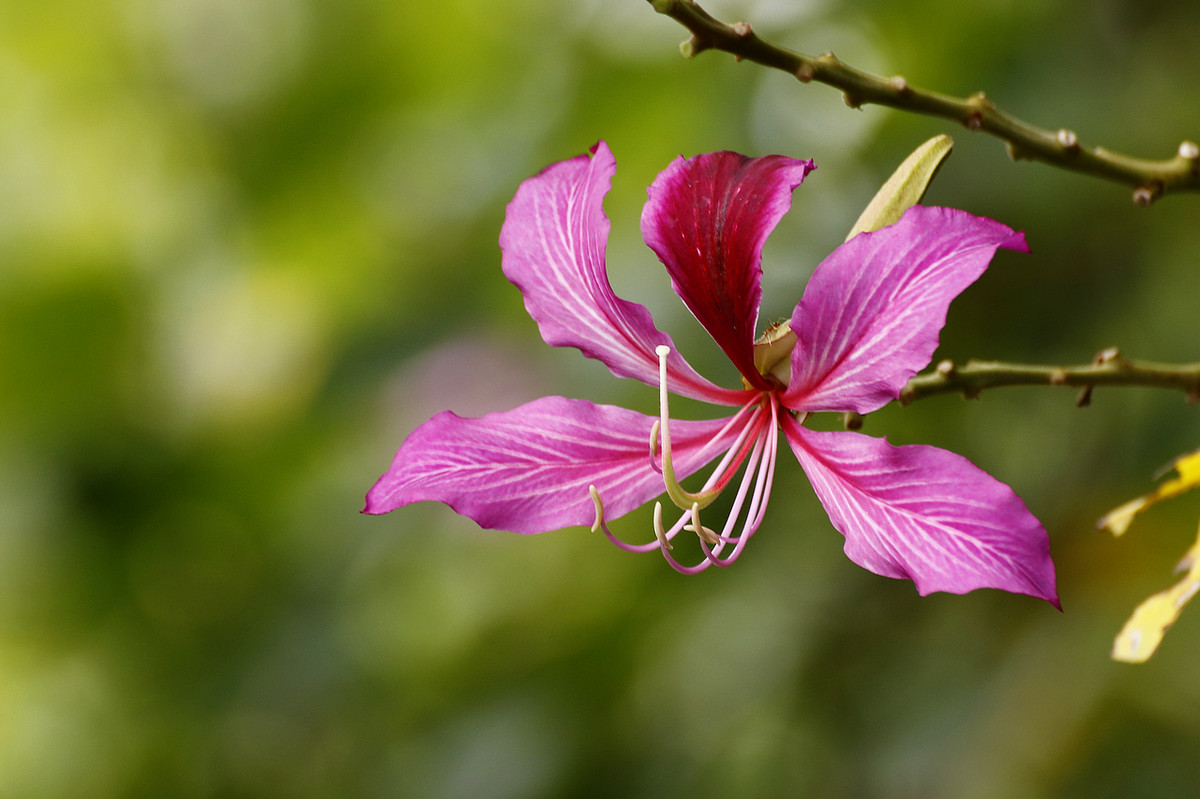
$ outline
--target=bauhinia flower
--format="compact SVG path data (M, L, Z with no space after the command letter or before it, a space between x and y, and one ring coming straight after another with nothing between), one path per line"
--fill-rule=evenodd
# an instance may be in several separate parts
M442 412L415 430L400 447L390 468L368 492L365 513L383 513L419 500L439 500L486 528L535 533L588 524L628 551L660 551L675 569L687 573L733 563L762 524L772 487L781 431L855 563L882 576L911 579L921 594L996 588L1058 602L1047 533L1013 491L959 455L929 446L901 446L851 431L821 432L803 426L809 413L823 411L869 413L896 399L907 380L930 361L951 300L983 273L998 248L1027 251L1023 235L995 221L948 208L913 206L893 225L854 236L818 265L789 321L771 326L757 339L762 248L813 163L776 155L754 158L724 151L674 161L650 186L642 217L643 237L665 266L676 293L741 373L741 387L723 388L700 376L655 325L647 308L616 297L606 273L605 250L610 224L602 208L616 164L603 141L586 154L554 164L522 184L509 205L500 238L504 274L516 285L548 345L576 347L621 377L635 378L659 389L659 417L556 395L476 419ZM677 509L669 526L656 502L653 539L638 545L618 540L607 523L665 493ZM734 409L728 418L694 422L669 417L671 393ZM678 535L696 534L702 558L685 566L671 553ZM726 491L731 495L723 524L708 526L706 509ZM718 463L697 491L679 483L714 461Z

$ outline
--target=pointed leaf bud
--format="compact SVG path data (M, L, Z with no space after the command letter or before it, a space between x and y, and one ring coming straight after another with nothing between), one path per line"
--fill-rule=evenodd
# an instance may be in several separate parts
M848 241L859 233L882 228L897 222L906 210L920 201L943 161L949 154L953 146L953 140L947 135L942 134L927 141L909 155L877 193L855 223L846 239Z

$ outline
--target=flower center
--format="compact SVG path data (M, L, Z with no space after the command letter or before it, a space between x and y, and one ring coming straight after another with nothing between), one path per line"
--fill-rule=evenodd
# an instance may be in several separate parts
M749 538L761 524L772 484L777 451L777 436L780 408L775 391L763 391L746 403L700 451L691 453L691 457L704 457L704 451L732 436L733 441L699 492L692 493L683 488L677 478L671 444L667 374L668 346L656 347L660 369L660 418L652 426L649 449L652 466L662 474L667 494L682 513L670 529L664 526L662 502L655 502L654 521L655 542L633 546L615 538L604 521L602 500L594 486L588 487L597 512L593 530L601 530L618 546L629 551L660 550L670 565L684 573L695 573L712 565L727 566L739 556ZM701 510L709 506L745 467L728 515L720 533L701 522ZM705 559L693 566L683 566L669 553L673 548L672 541L683 530L697 535ZM740 531L734 532L739 519L743 519ZM723 554L730 546L733 552Z
M759 373L769 381L781 387L786 387L791 377L791 355L797 341L796 336L787 320L772 324L753 345L753 357L755 366ZM750 384L743 377L743 385L747 388L751 388Z

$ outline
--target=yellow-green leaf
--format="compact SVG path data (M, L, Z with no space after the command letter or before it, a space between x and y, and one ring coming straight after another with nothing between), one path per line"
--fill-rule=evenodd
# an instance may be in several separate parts
M1200 589L1200 534L1197 540L1179 566L1178 570L1187 570L1187 575L1171 588L1153 595L1138 606L1115 640L1112 655L1115 660L1133 663L1145 662L1156 650L1168 629L1175 623L1184 607Z
M906 210L920 201L943 161L949 154L953 146L953 140L948 135L942 134L927 141L909 155L877 193L855 223L846 239L847 241L862 232L876 230L897 222Z
M1114 535L1119 536L1125 532L1136 515L1146 508L1163 499L1172 497L1200 485L1200 449L1175 460L1172 465L1179 476L1164 483L1155 491L1125 503L1111 511L1097 522L1097 528L1110 530Z

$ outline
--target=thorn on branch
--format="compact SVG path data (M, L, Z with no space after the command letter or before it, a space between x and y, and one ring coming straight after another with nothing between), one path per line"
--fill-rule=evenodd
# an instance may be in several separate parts
M1092 362L1093 366L1101 366L1114 363L1121 365L1125 364L1118 347L1109 347L1097 353ZM1087 407L1090 403L1094 386L1088 384L1080 393L1076 401L1077 407ZM1051 377L1052 382L1061 370L1057 370ZM1062 375L1063 383L1067 379L1064 371Z
M691 59L700 53L712 48L714 45L708 40L702 39L697 35L693 34L691 37L680 44L680 51L684 58Z
M1194 176L1200 177L1200 146L1189 140L1180 143L1177 153L1179 158L1191 163L1190 173Z
M1134 204L1140 207L1148 207L1162 194L1163 188L1162 182L1156 180L1135 189L1132 196Z
M1031 151L1022 147L1011 141L1006 141L1005 146L1007 153L1012 161L1027 160L1034 160L1037 156Z
M1078 153L1080 149L1077 135L1074 131L1064 128L1060 128L1056 135L1056 139L1059 145L1066 151L1073 155Z
M994 106L983 91L979 91L969 97L966 102L970 109L963 121L964 126L970 131L978 131L982 129L984 112L996 110Z
M1079 393L1076 399L1075 406L1081 408L1090 406L1094 386L1088 384ZM1069 377L1065 370L1059 368L1053 370L1050 376L1050 383L1053 385L1067 385ZM1100 363L1098 355L1097 358L1093 360L1093 364Z
M752 27L749 22L742 21L733 23L730 27L734 35L740 39L748 39L752 37L753 33ZM743 59L742 54L734 53L735 61L740 63Z

